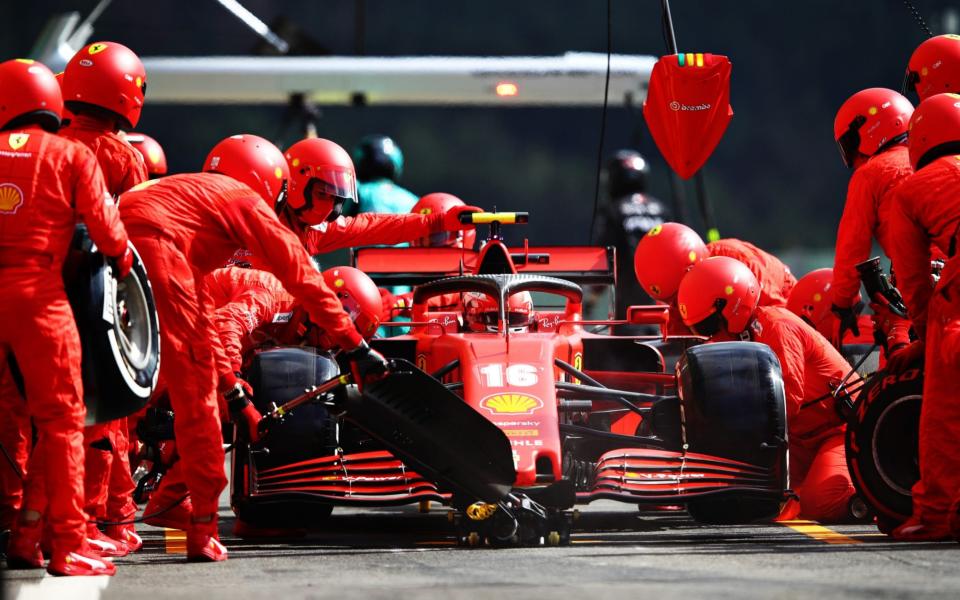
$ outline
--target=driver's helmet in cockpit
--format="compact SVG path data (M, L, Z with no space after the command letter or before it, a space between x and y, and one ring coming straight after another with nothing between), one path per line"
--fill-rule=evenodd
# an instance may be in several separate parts
M497 332L499 313L496 299L481 292L468 292L463 295L466 328L473 332ZM525 290L514 294L509 297L506 309L506 325L512 333L529 331L534 319L533 302L530 293Z

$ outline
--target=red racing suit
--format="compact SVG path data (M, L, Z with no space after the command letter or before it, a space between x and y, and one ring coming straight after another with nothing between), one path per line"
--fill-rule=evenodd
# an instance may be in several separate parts
M0 531L10 529L14 524L21 505L23 490L22 475L26 473L27 463L30 454L32 433L29 415L25 402L17 387L11 371L6 361L0 361L0 444L15 465L10 465L7 460L0 461Z
M340 249L368 245L390 245L407 242L442 230L443 213L423 214L392 214L365 213L352 217L339 217L334 221L303 229L298 235L310 255L322 254ZM229 262L262 270L268 270L265 261L261 260L249 249L243 249L236 252Z
M284 226L259 195L242 183L217 173L179 174L141 184L121 197L121 215L151 277L159 317L164 355L160 374L167 383L171 405L176 414L175 435L196 516L216 515L219 495L225 484L214 356L219 343L212 324L213 305L204 276L222 265L240 247L249 249L254 256L262 257L290 293L301 300L313 322L320 326L343 348L354 349L362 340L335 294L326 286L297 237ZM201 526L196 525L199 534L212 535Z
M850 371L851 367L828 341L786 308L760 306L748 330L752 340L769 345L780 361L784 384L789 441L791 485L799 498L800 518L827 522L843 520L847 515L849 502L855 492L846 464L844 441L844 423L836 409L831 391Z
M82 548L87 522L83 510L83 424L86 411L82 400L81 353L79 336L60 272L79 216L87 226L91 238L105 255L117 256L126 251L127 237L93 154L83 146L35 128L0 134L0 288L6 291L0 309L0 362L5 362L8 353L14 354L24 378L28 410L39 435L25 485L23 509L46 514L56 551L69 552Z
M148 179L148 172L142 157L113 127L112 123L105 119L100 119L87 115L75 115L68 125L59 131L60 135L80 142L94 151L104 176L109 191L116 197L136 185Z
M913 173L906 145L898 145L872 157L855 169L849 182L843 214L838 228L832 286L833 304L846 308L854 304L860 290L861 281L855 265L870 258L874 237L886 255L891 256L892 239L891 214L893 207L893 191L907 177ZM887 349L909 343L909 321L893 314L885 314L886 326L884 330L888 334Z
M223 351L223 359L218 366L218 373L242 371L244 364L252 349L269 342L280 344L297 344L300 340L291 335L286 319L299 303L293 296L286 292L279 280L271 273L254 269L233 268L216 269L206 277L211 288L221 293L214 294L214 327L220 340Z
M759 306L786 306L789 295L797 281L786 265L776 257L747 242L732 238L727 238L708 243L707 247L711 256L724 256L736 259L745 264L756 277L761 286Z
M954 258L960 232L960 156L946 156L932 162L904 181L895 192L895 206L891 216L892 258L897 281L917 333L925 342L924 384L919 437L919 463L921 479L913 488L913 519L933 532L948 533L948 512L960 489L960 450L956 442L960 433L960 366L956 354L947 350L956 347L956 316L960 306L960 294L957 290L958 261ZM930 283L931 245L949 257L935 292Z
M126 521L136 513L137 508L131 497L135 488L129 461L129 440L127 418L86 427L84 432L85 454L85 507L90 517L112 521ZM83 114L77 115L59 132L62 136L82 143L94 152L111 194L116 197L132 187L148 179L148 173L141 155L114 129L114 125L110 120Z

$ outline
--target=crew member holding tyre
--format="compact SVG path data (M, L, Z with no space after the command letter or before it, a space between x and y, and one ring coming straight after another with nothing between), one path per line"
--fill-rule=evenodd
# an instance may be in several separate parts
M116 257L116 272L122 279L129 273L133 260L126 234L93 153L84 146L54 135L59 125L63 99L54 75L39 62L16 59L0 64L0 142L4 150L0 156L0 283L6 294L0 310L0 363L12 353L23 375L28 409L39 436L29 463L22 508L7 549L8 566L39 568L44 564L39 545L45 519L52 538L52 555L46 570L56 575L112 575L116 568L86 544L86 517L83 511L83 426L85 415L82 390L80 338L60 273L78 220L85 222L90 236L104 255Z
M855 493L847 468L844 447L844 422L837 409L834 394L836 386L852 369L829 342L786 308L775 306L759 306L760 284L746 265L730 257L711 257L695 265L683 278L676 298L684 323L696 333L717 341L740 339L767 344L779 358L784 382L789 440L791 484L799 499L799 507L792 502L786 506L780 518L800 518L839 523L850 518L850 505Z
M342 208L346 202L357 197L356 177L353 162L346 150L331 140L320 138L309 138L296 143L287 150L286 158L291 175L289 194L285 195L273 206L280 220L296 234L311 255L321 254L339 249L367 245L392 245L430 236L436 233L472 230L473 226L459 223L459 215L464 212L479 212L479 207L457 206L438 214L394 214L366 213L351 217L341 216ZM269 143L256 136L236 135L221 141L208 155L203 171L222 172L221 165L229 162L230 156L246 143ZM248 248L237 252L230 263L265 269L262 259Z
M74 55L65 68L61 82L65 103L74 115L69 124L59 134L82 143L94 151L110 192L115 197L148 178L147 168L140 154L126 141L120 129L133 129L140 120L146 86L146 72L138 56L129 48L114 42L96 42L87 45ZM115 523L127 522L135 516L137 508L131 497L136 485L131 476L127 419L123 418L87 427L85 431L86 510L92 519ZM105 536L93 522L88 527L88 536L107 556L120 556L142 548L142 541L133 524L110 525Z
M796 282L788 267L774 256L745 241L731 238L723 239L706 244L694 230L680 223L666 223L654 228L641 239L634 254L634 268L637 279L653 299L671 305L669 333L681 335L690 333L676 309L676 295L681 281L689 268L710 256L725 256L737 259L749 268L761 285L759 300L761 306L786 306L789 295Z
M843 212L837 234L832 289L832 311L840 321L835 330L827 334L836 347L840 347L846 332L851 330L856 337L861 335L858 318L863 306L860 296L861 281L856 266L869 258L874 237L889 257L893 233L890 225L893 191L906 177L913 173L907 150L907 129L914 107L907 98L892 90L884 88L869 88L856 93L846 100L837 112L834 123L834 135L844 163L852 171ZM893 352L909 343L909 321L893 314L881 307L874 306L888 323L885 351Z
M960 492L960 454L956 442L960 437L960 395L956 383L960 374L957 354L948 352L953 346L960 298L955 289L959 262L953 257L960 242L960 146L960 94L938 94L924 100L914 112L910 122L909 151L910 161L916 172L897 188L891 222L893 243L892 257L898 283L919 339L890 357L887 368L894 372L905 370L922 358L924 362L923 400L920 418L919 449L920 481L913 486L913 515L892 533L894 538L910 540L937 540L950 538L949 519L952 505ZM936 289L930 286L931 245L949 258Z
M62 84L65 103L74 114L72 121L59 133L65 137L82 142L93 150L102 169L109 191L115 196L148 179L147 167L140 154L124 138L121 129L131 130L138 124L143 106L146 87L146 74L142 62L132 50L115 42L96 42L87 45L74 55L64 70Z
M266 262L291 294L302 301L313 322L321 326L340 347L346 349L358 381L385 371L387 362L378 352L371 350L311 262L299 239L281 224L272 208L283 202L289 170L281 152L266 140L248 138L227 153L221 149L208 161L217 172L179 174L143 183L123 195L120 202L121 216L151 276L160 323L164 355L161 377L167 382L171 405L176 415L175 434L194 511L187 534L187 560L222 561L228 553L217 537L217 514L219 495L225 484L214 355L219 342L212 326L213 305L203 276L221 266L241 246ZM307 175L303 177L307 191L327 189Z

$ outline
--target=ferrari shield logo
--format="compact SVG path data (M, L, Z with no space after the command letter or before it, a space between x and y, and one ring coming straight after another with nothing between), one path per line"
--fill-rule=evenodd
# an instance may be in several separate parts
M29 139L30 135L23 133L14 133L9 135L8 142L10 148L14 150L18 150L26 144Z
M2 183L0 186L0 214L15 214L23 202L23 195L21 189L17 186L11 183Z
M108 47L106 43L94 43L89 46L88 50L88 54L93 55L100 53Z
M537 409L542 408L544 405L541 399L525 394L506 393L493 395L483 399L479 405L492 413L502 415L509 414L522 415L520 414L530 415Z

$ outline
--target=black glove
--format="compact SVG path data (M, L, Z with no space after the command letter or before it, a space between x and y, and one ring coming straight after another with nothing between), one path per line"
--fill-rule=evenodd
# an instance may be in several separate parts
M831 311L839 318L839 328L836 341L834 339L834 344L838 349L841 345L845 334L848 330L853 332L855 336L860 336L860 331L857 318L863 309L864 305L862 301L859 301L851 307L840 307L835 304L831 306Z
M361 386L369 380L378 378L388 372L389 364L386 358L363 341L355 348L346 353L346 357L349 359L352 374L356 384Z

